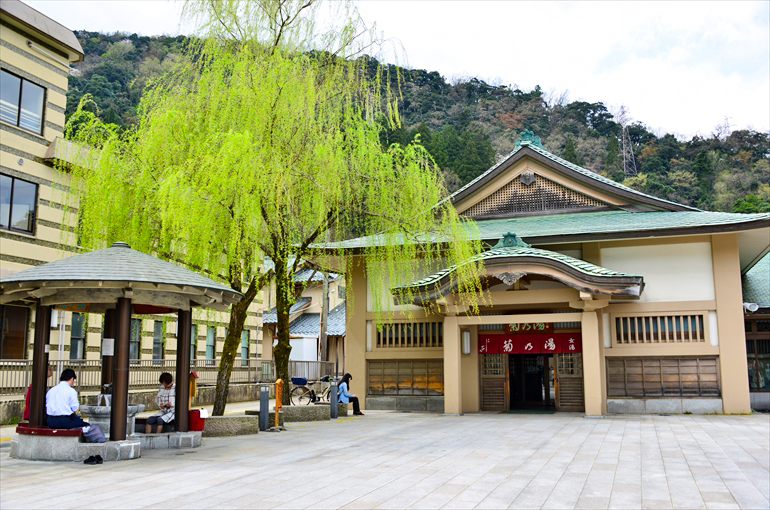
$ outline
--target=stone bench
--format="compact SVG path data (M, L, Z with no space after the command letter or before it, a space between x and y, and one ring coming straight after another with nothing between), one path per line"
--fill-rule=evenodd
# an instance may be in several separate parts
M134 431L131 438L140 441L142 448L147 450L156 449L167 449L196 448L201 446L202 442L202 433L198 431L178 432L174 431L174 425L164 424L163 428L161 433L145 433L146 418L137 418Z
M81 429L52 429L45 427L17 426L18 439L11 441L10 457L28 460L59 461L70 461L81 462L91 456L100 454L105 461L127 460L141 457L141 442L131 437L124 441L108 441L104 443L88 443L84 442Z

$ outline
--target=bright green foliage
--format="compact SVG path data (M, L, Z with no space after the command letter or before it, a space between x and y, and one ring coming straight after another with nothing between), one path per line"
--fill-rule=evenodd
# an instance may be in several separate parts
M138 129L121 135L113 133L97 141L102 150L74 172L80 218L77 227L84 248L98 248L117 240L128 241L134 248L200 268L246 294L245 301L233 307L218 379L215 415L224 412L229 375L248 306L267 279L261 265L266 255L275 263L278 344L274 350L278 377L288 378L289 338L289 308L295 299L293 275L302 259L330 266L333 257L316 245L328 236L333 241L354 233L362 235L381 233L389 242L365 251L373 286L385 288L396 272L411 276L431 271L440 257L455 265L481 251L478 243L467 241L471 227L461 220L448 202L442 176L421 144L394 145L384 150L380 142L380 117L396 121L397 109L388 94L381 94L380 73L363 73L368 60L339 58L357 54L359 30L352 10L341 17L347 24L328 33L314 30L315 3L261 1L257 2L216 1L186 4L204 29L202 43L168 75L145 92L138 113ZM469 265L456 282L461 290L477 289L480 265ZM93 136L105 131L81 126L76 137L95 145ZM446 246L427 241L433 239L448 240Z

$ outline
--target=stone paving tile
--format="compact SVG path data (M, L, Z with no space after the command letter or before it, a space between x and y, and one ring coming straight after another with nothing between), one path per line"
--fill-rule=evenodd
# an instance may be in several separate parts
M200 449L185 451L147 451L140 460L93 465L17 461L0 450L0 507L4 510L18 508L136 508L157 505L172 508L319 508L487 508L770 508L770 418L766 415L742 416L608 416L601 420L589 420L572 413L549 415L501 415L484 413L455 417L414 413L368 412L366 418L290 425L287 433L227 438L207 438Z

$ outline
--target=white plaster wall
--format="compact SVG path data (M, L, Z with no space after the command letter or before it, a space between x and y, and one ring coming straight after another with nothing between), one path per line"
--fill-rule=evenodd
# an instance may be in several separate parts
M295 361L318 361L318 337L302 337L300 338L291 338L290 340L291 350L289 359ZM274 340L273 346L277 345L277 340Z
M601 248L602 267L632 274L638 274L644 277L645 286L639 302L662 302L711 300L715 299L711 246L709 242L611 248Z

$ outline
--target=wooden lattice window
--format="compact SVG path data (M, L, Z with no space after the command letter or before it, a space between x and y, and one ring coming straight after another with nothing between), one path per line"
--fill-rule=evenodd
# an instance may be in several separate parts
M505 375L505 365L504 367L505 358L505 354L481 354L482 370L482 375L487 376L494 376Z
M629 344L681 343L704 342L706 338L704 313L694 314L647 316L615 316L614 325L614 336L616 343L620 345Z
M605 207L609 204L571 189L539 175L535 174L535 181L528 185L524 184L520 178L516 178L511 181L485 199L466 210L462 215L470 217L478 217L516 213Z
M439 396L444 394L443 365L443 360L413 360L405 361L400 360L396 361L368 361L368 394L380 396Z
M655 358L607 358L607 373L608 397L684 396L719 396L718 367L718 358L675 358L671 357Z
M443 347L443 322L410 322L408 323L393 323L383 324L377 331L377 348L438 348Z
M582 354L578 353L565 353L557 355L557 371L558 375L582 375Z

